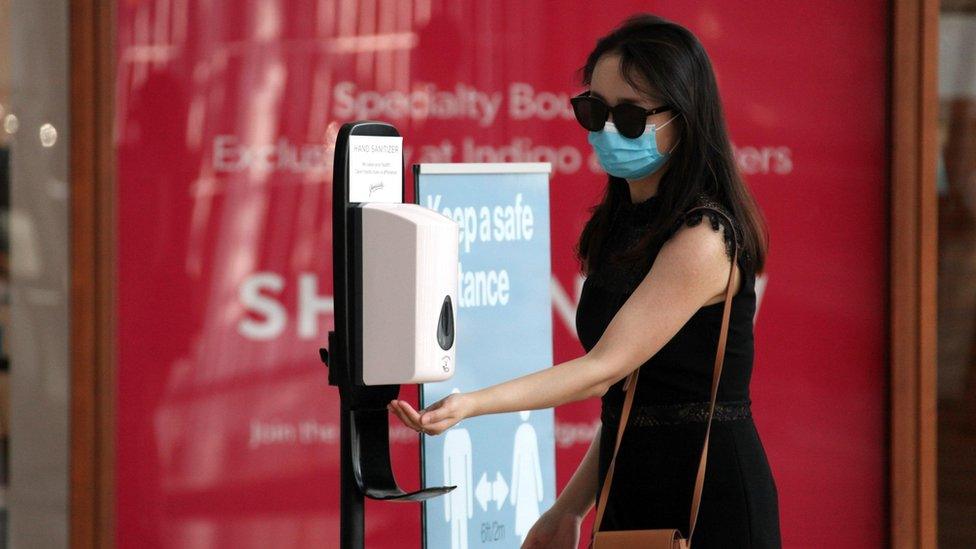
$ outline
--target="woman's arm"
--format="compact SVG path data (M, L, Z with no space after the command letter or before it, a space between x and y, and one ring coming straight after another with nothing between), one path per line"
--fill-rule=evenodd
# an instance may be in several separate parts
M602 425L597 428L596 433L582 461L561 494L557 498L552 508L556 511L568 512L582 519L595 503L599 458L599 443L602 429Z
M390 408L407 425L430 434L438 435L466 417L489 414L548 408L604 394L614 384L645 362L669 341L702 305L724 289L729 275L730 263L726 254L724 237L707 223L680 228L662 247L648 273L615 315L594 347L584 356L511 380L469 393L454 393L428 407L420 413L404 401L392 400Z
M612 383L607 381L608 368L589 353L575 359L523 376L479 390L467 393L453 393L418 412L405 400L393 400L386 407L404 423L419 432L435 435L442 433L464 418L488 414L550 408L604 394Z

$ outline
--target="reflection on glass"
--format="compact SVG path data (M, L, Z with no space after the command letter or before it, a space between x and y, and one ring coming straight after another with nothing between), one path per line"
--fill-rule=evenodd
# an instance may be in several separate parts
M9 341L11 316L10 311L10 193L9 136L0 133L0 547L7 547L9 471L10 411L9 387L10 345Z
M69 376L68 371L69 337L69 222L67 192L69 178L67 149L57 144L68 117L68 12L66 0L0 0L0 102L4 107L0 117L0 323L0 547L49 547L55 549L68 546Z
M8 519L10 444L10 400L9 396L10 378L10 337L11 333L10 296L10 173L10 144L17 127L17 119L12 110L9 93L10 88L8 43L9 29L9 8L4 0L0 0L0 51L0 125L3 129L0 133L0 549L8 546Z
M51 123L44 123L39 130L39 136L42 146L48 148L54 146L57 141L57 130Z
M939 33L940 37L939 95L940 105L939 129L940 145L937 179L939 202L938 345L938 478L939 546L949 548L976 547L976 528L972 520L976 506L976 463L972 459L972 450L976 445L976 56L976 6L971 2L943 2Z
M19 120L12 112L4 117L3 121L3 125L4 129L8 134L12 134L16 133L19 127Z

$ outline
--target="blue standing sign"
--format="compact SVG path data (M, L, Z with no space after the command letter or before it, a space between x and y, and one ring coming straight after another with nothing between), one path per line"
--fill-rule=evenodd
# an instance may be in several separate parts
M550 163L472 164L422 164L414 166L416 202L456 220L460 227L458 307L456 329L456 372L450 380L420 386L420 405L424 407L456 391L469 392L547 368L553 365L550 283L549 184ZM458 485L454 491L424 502L422 535L424 548L465 549L469 547L518 548L535 520L555 502L555 461L554 410L542 409L467 418L439 436L421 436L422 485Z

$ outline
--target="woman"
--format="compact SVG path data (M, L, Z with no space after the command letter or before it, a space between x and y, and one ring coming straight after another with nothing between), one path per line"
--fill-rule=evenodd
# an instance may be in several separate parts
M627 375L641 367L633 406L618 456L601 530L679 528L687 536L691 498L707 420L714 361L730 267L733 271L733 292L728 339L710 437L706 475L692 547L781 547L777 489L750 411L749 385L753 359L754 282L763 267L768 243L762 216L735 168L711 63L699 41L685 28L653 15L634 16L598 42L581 71L587 91L572 100L576 114L609 178L602 202L593 208L576 250L586 276L575 320L586 355L541 371L471 393L454 393L419 412L400 399L388 406L406 425L428 434L438 435L465 418L485 414L551 407L600 395L602 403L601 426L581 464L553 506L537 520L522 547L577 547L583 517L596 502L612 456ZM738 261L732 267L733 245L739 245ZM686 213L699 204L711 208ZM733 220L733 229L719 210Z

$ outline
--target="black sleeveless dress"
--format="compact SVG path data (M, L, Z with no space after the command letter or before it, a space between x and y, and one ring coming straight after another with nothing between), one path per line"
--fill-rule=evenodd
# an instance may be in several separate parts
M677 528L687 537L692 495L705 433L714 365L724 301L700 308L664 347L641 366L632 409L618 454L601 530ZM691 544L695 548L781 548L777 489L751 413L749 386L753 362L753 319L755 311L754 275L750 260L740 247L738 264L742 274L742 287L733 295L727 344L710 436L707 467L699 511ZM609 262L585 279L577 311L576 325L580 341L587 352L596 344L614 315L647 273L661 245L657 244L645 264L628 268ZM659 194L642 202L622 204L614 217L605 253L632 245L659 210ZM598 499L609 467L625 393L622 378L602 396L598 484L595 488ZM716 232L726 219L711 210L699 210L683 216L673 225L668 237L683 224L693 225L701 222L704 214ZM732 231L723 228L730 262L732 255ZM702 196L697 204L713 206L731 216L722 206Z

